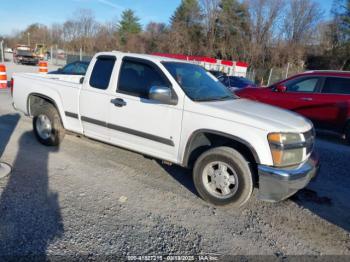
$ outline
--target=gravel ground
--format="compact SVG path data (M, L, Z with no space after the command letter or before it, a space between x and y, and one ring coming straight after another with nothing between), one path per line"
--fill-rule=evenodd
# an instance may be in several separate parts
M37 142L31 130L31 120L15 112L11 106L11 99L8 91L0 91L0 154L2 160L11 163L14 168L12 175L0 180L0 255L33 255L50 256L59 255L75 258L80 255L95 259L105 255L116 255L124 258L128 255L160 255L173 254L184 255L205 254L228 255L268 255L272 258L283 258L295 255L350 255L350 204L349 200L350 186L350 148L336 137L325 134L320 135L316 146L322 162L322 168L318 179L291 199L277 204L266 203L256 200L256 193L246 206L237 210L228 207L214 207L201 200L195 192L190 171L174 166L164 166L160 162L132 152L73 135L67 135L59 148L47 148Z

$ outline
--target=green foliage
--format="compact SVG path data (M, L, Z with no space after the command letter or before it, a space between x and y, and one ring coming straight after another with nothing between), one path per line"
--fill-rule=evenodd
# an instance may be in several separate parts
M140 19L135 15L134 11L130 9L126 9L122 14L121 20L118 25L118 30L122 42L124 45L127 40L128 35L133 34L137 34L141 32L142 28L140 23Z
M343 7L343 11L341 14L341 30L344 36L345 41L350 41L350 0L347 0Z
M338 4L338 10L335 14L334 20L337 25L335 26L339 28L338 33L337 41L338 41L331 52L333 56L339 63L339 68L343 70L350 69L350 0L344 0Z
M183 24L188 27L199 25L201 21L201 13L199 5L197 0L182 0L180 5L179 6L175 11L175 12L171 18L171 24L172 26L177 23L179 23Z
M238 54L242 54L246 51L242 50L245 48L243 44L249 41L250 36L250 29L249 16L248 11L245 5L241 3L236 0L221 0L220 6L220 10L218 22L218 36L222 44L225 48L226 53L221 49L221 57L228 59L239 59ZM238 46L237 43L241 43Z
M171 51L181 53L194 54L198 54L200 49L200 45L202 40L202 16L199 4L197 0L182 0L180 6L175 10L174 14L171 18L171 37L170 41L174 43L174 45Z
M248 11L243 4L240 3L236 0L221 0L221 16L220 14L221 25L226 27L227 31L233 34L237 34L241 32L243 30L249 30L249 19L248 21L249 16Z

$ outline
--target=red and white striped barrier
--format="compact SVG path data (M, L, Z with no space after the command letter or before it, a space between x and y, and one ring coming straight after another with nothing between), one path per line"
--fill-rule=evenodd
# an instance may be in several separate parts
M221 60L217 59L208 57L192 56L188 56L180 54L172 54L156 53L151 54L153 55L165 57L189 61L194 63L203 66L205 69L210 70L220 71L232 76L241 76L245 77L247 72L248 64L244 62L237 61Z
M6 66L2 64L0 64L0 89L8 88L7 87L7 81Z
M235 75L238 76L246 77L247 71L247 70L249 66L248 64L244 62L238 61L237 63L236 61L235 68Z

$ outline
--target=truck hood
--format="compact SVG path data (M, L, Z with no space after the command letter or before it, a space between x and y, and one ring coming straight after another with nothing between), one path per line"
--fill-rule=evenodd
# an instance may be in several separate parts
M212 117L219 118L226 120L240 123L262 129L269 132L304 132L309 131L312 127L311 123L299 114L272 106L265 104L245 99L234 99L236 100L231 100L211 102L190 102L194 103L190 107L192 112L202 114L208 115Z

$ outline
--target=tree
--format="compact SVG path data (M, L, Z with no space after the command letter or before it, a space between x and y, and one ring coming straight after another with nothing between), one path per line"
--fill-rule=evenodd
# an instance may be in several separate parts
M171 27L170 39L169 39L172 52L178 53L195 54L199 53L202 36L202 26L201 22L202 16L199 4L197 0L182 0L180 4L175 11L171 18Z
M286 15L283 22L283 29L286 39L289 43L298 44L307 42L315 31L323 15L323 13L320 8L319 4L310 0L291 0L288 6Z
M140 23L140 19L135 15L134 11L130 9L125 9L127 10L123 11L121 20L118 25L118 30L122 44L125 45L127 41L128 36L134 34L138 34L141 32L142 28Z
M146 52L150 53L155 52L166 52L168 51L165 45L168 32L168 28L167 28L166 24L162 23L150 22L146 27L146 29L144 33L146 44Z
M204 43L203 42L204 48L203 53L209 56L216 56L218 52L219 38L218 33L219 35L219 26L220 6L221 0L200 0L203 19L203 26L204 34L206 37Z
M75 50L79 50L81 47L84 51L91 52L95 49L95 41L94 37L98 31L100 25L96 22L95 17L92 11L88 9L80 9L76 11L75 10L73 18L66 21L63 25L63 29L62 29L65 41L69 43L69 47Z
M241 3L236 0L221 0L220 6L221 10L219 16L219 28L221 33L220 50L221 56L226 59L241 59L245 60L249 51L249 46L246 44L250 42L251 37L249 15L247 6Z
M331 51L331 55L333 59L337 60L338 68L336 68L342 70L346 69L350 69L350 0L336 0L333 4L332 12L333 16L333 20L329 28L333 45L333 47Z
M283 19L282 30L286 44L290 48L283 48L284 55L286 62L298 63L303 60L307 49L310 44L315 44L314 40L317 36L317 30L323 15L323 13L318 3L314 2L311 0L291 0L287 6L286 10L286 14Z
M42 24L36 23L28 26L20 35L20 40L22 44L27 44L29 39L32 48L35 44L40 43L46 43L48 40L49 36L49 32L48 28L44 25Z
M284 13L283 7L284 5L284 0L247 0L250 16L250 23L251 39L250 43L249 57L248 62L256 66L269 67L271 66L271 62L270 58L271 54L270 49L274 44L275 34L282 16Z

